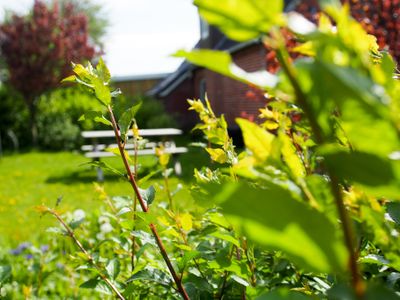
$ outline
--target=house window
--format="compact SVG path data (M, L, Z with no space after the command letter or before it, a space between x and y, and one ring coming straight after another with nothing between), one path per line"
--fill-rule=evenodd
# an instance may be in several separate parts
M200 29L201 39L203 40L208 38L209 36L209 25L204 19L200 17Z
M206 78L205 80L204 78L200 80L199 89L199 97L202 102L205 102L206 96Z

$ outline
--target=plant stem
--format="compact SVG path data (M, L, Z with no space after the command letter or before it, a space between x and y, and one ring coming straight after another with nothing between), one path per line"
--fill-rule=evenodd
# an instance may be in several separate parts
M56 211L49 209L48 212L57 218L57 219L62 225L64 227L68 234L72 239L81 251L83 253L84 253L90 263L95 267L98 272L100 276L105 282L114 292L119 299L121 300L125 300L124 296L121 294L117 288L104 274L102 270L96 263L93 258L87 251L83 246L79 240L78 240L73 231L64 221Z
M134 133L133 137L134 141L134 176L135 180L137 180L138 166L138 143L137 138ZM132 238L131 259L131 267L132 271L133 271L135 267L136 243L136 238L133 234ZM137 230L136 229L136 220L137 202L137 198L136 194L134 194L133 213L133 223L134 221L133 231Z
M251 248L249 248L247 241L244 237L242 240L242 247L246 256L246 260L251 273L251 284L254 288L255 287L257 283L256 272L256 266L254 260L254 256L253 249ZM252 254L252 256L251 258L249 254L251 250Z
M225 270L224 273L220 290L219 294L217 294L218 299L221 300L222 300L224 295L227 281L228 275L229 277L229 272ZM235 251L235 247L233 245L232 247L229 254L229 260L231 260L234 252Z
M112 124L116 139L117 144L130 182L133 189L136 195L143 212L148 212L148 207L141 195L135 179L130 168L123 146L115 117L111 106L108 106L108 110L110 114ZM163 258L171 274L181 296L186 300L190 300L190 299L170 260L155 225L152 222L149 226L155 239L160 251Z
M174 212L173 201L169 186L169 179L167 175L167 170L164 166L163 174L165 186L166 193L169 201L169 207L172 212Z
M354 243L353 233L348 213L344 204L343 197L338 178L325 166L323 167L330 178L331 191L334 197L342 227L345 242L349 255L349 266L352 279L352 285L357 297L362 300L365 291L365 287L359 272L357 262L357 256ZM309 122L316 139L317 144L321 145L324 144L324 138L320 127L307 101L307 97L302 90L296 78L295 71L293 67L288 62L288 56L286 51L281 47L277 49L277 57L293 88L296 96L296 100L303 110Z

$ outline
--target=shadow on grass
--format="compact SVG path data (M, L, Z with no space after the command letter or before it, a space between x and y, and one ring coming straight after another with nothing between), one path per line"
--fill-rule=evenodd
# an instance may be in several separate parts
M61 175L53 175L48 177L45 182L50 184L55 183L61 183L66 185L80 183L88 183L97 182L96 170L84 170L82 171L74 171L69 173L65 173ZM104 175L106 181L114 182L118 181L123 180L123 178L113 174L107 173Z
M208 153L204 149L196 147L189 147L189 152L186 153L179 156L178 159L182 166L182 176L180 177L183 181L188 182L193 181L194 168L199 169L203 167L211 167L212 165Z
M181 155L177 158L180 162L182 166L182 174L179 178L185 182L189 182L193 181L193 174L195 168L199 169L204 166L208 166L212 165L208 155L204 149L190 147L189 152ZM65 172L59 175L52 175L47 178L45 182L50 184L55 183L69 184L97 182L96 170L95 167L84 167L82 166L71 172ZM111 182L124 181L122 177L110 172L104 171L104 181ZM157 165L143 165L139 173L139 178L146 176L149 173L157 169ZM163 175L158 174L151 178L156 179L161 179ZM125 173L122 169L119 169L120 172ZM172 161L170 165L172 168Z

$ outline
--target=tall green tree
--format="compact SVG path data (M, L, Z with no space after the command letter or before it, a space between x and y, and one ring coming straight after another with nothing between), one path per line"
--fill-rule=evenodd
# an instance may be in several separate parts
M88 28L89 38L91 42L101 50L103 50L104 44L103 38L104 38L107 29L110 24L106 14L101 5L90 0L53 0L53 3L57 2L63 7L70 5L72 5L74 9L77 13L82 13L86 15L88 19Z
M49 7L44 1L36 0L31 11L25 17L14 14L0 26L0 50L3 61L8 71L6 82L13 88L21 94L29 110L32 141L33 145L37 145L37 126L36 122L37 108L40 96L58 86L61 79L69 74L69 66L71 61L77 62L91 60L98 54L94 43L90 40L88 28L89 24L88 16L75 7L73 3L62 3L61 8L56 1Z

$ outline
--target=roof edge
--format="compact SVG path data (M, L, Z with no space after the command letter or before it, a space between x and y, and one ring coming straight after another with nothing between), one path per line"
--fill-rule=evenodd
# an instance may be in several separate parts
M121 82L132 81L137 80L135 81L154 79L163 79L167 77L173 73L156 73L152 74L145 74L133 75L119 76L115 76L111 78L111 81L115 83Z
M192 64L185 60L181 65L175 72L171 73L161 82L148 92L147 95L152 96L158 96L165 97L169 95L180 83L190 76L193 71L200 67ZM229 48L222 51L225 51L232 54L251 46L261 43L261 38L256 38L245 42L236 44ZM185 65L187 65L185 72L180 72Z

